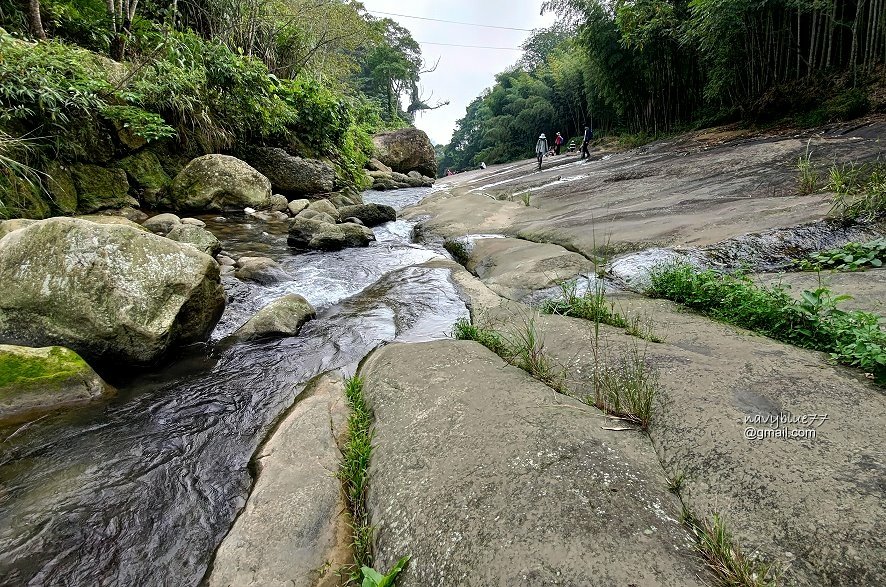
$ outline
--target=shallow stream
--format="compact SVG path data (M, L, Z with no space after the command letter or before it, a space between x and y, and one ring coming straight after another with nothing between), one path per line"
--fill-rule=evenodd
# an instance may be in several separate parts
M215 551L248 496L252 482L248 467L251 457L279 416L291 406L308 381L320 373L336 369L353 370L357 362L378 345L394 340L420 341L443 337L467 310L445 270L418 266L441 253L411 242L412 225L401 220L374 229L378 240L368 248L329 253L294 254L286 245L286 223L265 223L242 215L223 221L204 218L230 254L273 257L284 269L289 279L268 287L224 277L229 305L209 344L185 349L163 369L115 382L121 394L110 405L41 419L23 428L0 429L0 585L199 585ZM319 312L298 337L230 345L216 344L268 302L287 293L301 293ZM421 201L429 189L367 194L366 200L400 207Z

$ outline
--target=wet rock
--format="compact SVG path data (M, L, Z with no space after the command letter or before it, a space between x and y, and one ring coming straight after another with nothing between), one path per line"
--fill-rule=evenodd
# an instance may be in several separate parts
M356 224L361 226L365 226L365 225L361 219L354 217L344 218L343 221L345 223L351 223Z
M337 221L341 217L338 210L328 199L322 199L313 202L308 206L308 210L312 210L329 215Z
M299 295L289 294L272 302L260 310L233 334L234 338L242 340L248 340L266 337L284 337L297 335L304 323L314 318L316 314L314 309L306 299Z
M265 209L269 207L271 194L271 183L266 177L243 161L231 156L213 154L199 157L191 161L176 177L171 187L171 205L175 210L215 211L232 210L246 208Z
M331 192L334 188L335 172L333 166L323 161L303 158L291 155L285 150L281 148L274 148L256 147L247 151L244 156L249 163L269 179L274 189L280 193L287 195L313 194Z
M355 205L363 204L362 195L358 192L349 189L331 194L326 198L338 208Z
M159 359L173 346L205 340L224 310L224 292L220 283L218 265L212 258L191 247L125 225L106 225L70 218L54 218L33 224L0 240L0 341L31 346L63 345L74 350L90 361L147 364Z
M126 172L120 169L112 169L90 164L76 164L71 167L78 196L78 210L82 213L90 213L109 208L119 208L129 206L139 207L138 201L128 195L129 185Z
M293 248L305 250L315 249L320 250L338 250L351 247L365 247L376 238L371 230L365 227L349 223L335 224L304 218L300 215L291 221L289 229L288 244Z
M300 199L289 202L287 207L290 213L294 216L296 216L310 205L310 201L306 199Z
M338 470L340 455L337 439L341 438L348 416L342 381L325 376L306 390L260 450L256 459L257 478L244 509L218 549L208 581L209 587L262 587L272 585L285 585L293 587L330 587L342 583L335 575L336 571L353 562L348 548L350 531L342 514L347 509L342 500L340 482L333 472Z
M288 199L284 196L279 194L275 194L271 196L270 205L270 210L279 212L283 212L287 210L289 205Z
M354 217L360 219L362 224L372 227L396 220L396 211L393 207L379 204L364 204L360 205L343 207L339 211L342 217Z
M373 141L377 154L377 159L396 172L407 173L414 170L426 175L435 175L437 171L436 156L433 146L426 133L418 129L408 128L373 136Z
M210 256L214 256L220 252L222 248L220 241L209 231L200 227L187 224L181 224L171 229L166 237L174 241L191 245Z
M376 567L388 569L405 553L413 558L397 582L403 587L441 585L587 585L591 576L598 585L698 585L701 565L691 548L688 536L677 521L678 503L666 490L653 446L641 435L615 434L600 429L609 424L601 413L538 382L520 369L504 365L500 358L475 342L440 341L429 343L389 345L372 354L362 368L365 396L376 417L369 510L376 533Z
M109 209L101 211L97 214L107 216L117 216L122 217L135 223L141 224L142 223L149 218L149 215L141 210L131 207L126 207L118 209Z
M236 277L244 281L253 281L265 285L269 285L289 280L289 276L278 263L269 258L261 257L241 257L237 262L237 266Z
M412 178L418 180L422 180L423 177L422 174L417 171L412 170L414 171L410 171L407 175Z
M216 259L220 266L236 266L236 261L232 258L222 253L221 253L216 256Z
M113 395L115 390L103 381L87 363L73 351L62 347L34 348L0 344L0 423L6 424L34 417L58 409L78 406Z
M198 219L194 218L184 218L180 220L182 224L204 228L206 227L206 223Z
M169 233L174 228L182 223L181 219L177 215L170 213L162 213L154 216L145 221L143 225L145 228L156 234L165 235Z

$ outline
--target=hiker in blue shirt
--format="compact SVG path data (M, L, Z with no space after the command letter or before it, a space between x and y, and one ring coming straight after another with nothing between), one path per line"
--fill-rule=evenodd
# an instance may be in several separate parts
M590 154L588 148L589 144L593 139L593 131L590 127L586 125L584 131L584 136L582 146L582 159L590 158Z

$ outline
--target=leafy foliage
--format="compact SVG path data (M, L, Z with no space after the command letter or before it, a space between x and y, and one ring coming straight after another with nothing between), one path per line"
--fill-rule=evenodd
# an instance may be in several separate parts
M373 569L365 566L361 568L363 579L361 587L392 587L395 583L397 577L407 564L410 558L408 555L401 558L387 574L383 575Z
M661 268L653 273L649 295L669 299L717 319L758 332L775 339L802 347L827 352L838 362L859 368L870 374L881 385L886 385L886 331L882 329L883 317L863 311L845 311L837 307L839 302L847 300L848 296L835 296L826 287L803 292L799 301L792 298L784 287L761 287L754 284L748 276L740 274L725 275L712 271L698 271L686 264Z
M830 171L830 177L827 189L835 193L832 204L831 213L839 217L864 221L874 221L886 215L886 165L882 162L876 162L859 165L851 163L838 166L835 162Z
M805 259L797 262L798 268L805 271L818 271L824 269L832 269L838 271L859 271L868 268L882 268L886 259L886 239L882 238L864 243L851 242L837 248L811 254Z

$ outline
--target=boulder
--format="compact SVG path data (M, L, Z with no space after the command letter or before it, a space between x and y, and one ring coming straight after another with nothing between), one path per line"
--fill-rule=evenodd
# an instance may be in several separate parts
M211 154L194 159L177 175L172 184L170 193L171 205L175 210L206 211L240 210L249 207L263 210L270 206L271 184L268 178L240 159L225 155Z
M279 264L270 258L260 257L241 257L236 263L238 268L235 273L236 277L244 281L252 281L264 285L269 285L290 280L291 278Z
M354 217L349 217L344 219L343 220L344 223L351 223L361 225L361 226L365 226L365 225L361 219Z
M287 207L289 211L293 216L297 216L297 215L308 207L310 203L310 201L306 199L300 199L289 202Z
M317 211L309 208L305 210L298 214L299 218L315 220L332 224L337 224L337 219L324 212Z
M173 345L204 341L224 311L225 297L220 281L218 264L209 256L192 247L124 225L107 225L71 218L53 218L38 222L9 234L0 241L0 342L33 346L62 345L71 348L90 361L148 364L161 359Z
M87 363L72 350L61 347L34 348L0 344L0 424L6 424L30 418L57 409L82 405L114 394L114 389L103 381Z
M407 175L412 178L419 180L422 180L422 174L417 171L413 170L414 171L409 171Z
M380 134L373 137L373 142L376 150L377 158L380 162L389 167L394 171L404 173L415 170L422 174L431 176L436 174L437 170L436 156L433 145L425 132L414 128L408 128Z
M182 223L181 219L177 215L170 213L162 213L147 219L143 224L143 226L150 231L157 234L164 235L168 234L171 230Z
M12 232L26 227L36 223L38 220L19 218L0 221L0 239Z
M300 215L291 221L289 229L288 244L296 249L309 250L313 249L324 250L338 250L350 247L365 247L375 239L374 234L368 228L351 223L335 224L304 218Z
M338 209L327 199L322 199L313 202L308 206L308 210L312 210L327 214L338 221L340 217Z
M348 217L358 218L366 226L372 227L396 220L396 210L391 206L376 204L363 204L359 205L342 207L339 212L343 218Z
M409 187L422 187L425 182L421 179L421 175L416 172L414 176L395 172L390 175L394 182L404 184Z
M78 210L82 213L90 213L109 208L120 208L128 206L139 207L138 201L128 195L129 185L126 172L121 169L110 169L95 165L81 163L72 166L73 177L76 188L78 201Z
M289 201L284 195L276 194L272 196L270 202L270 210L280 212L285 212L288 208Z
M101 215L122 217L136 223L142 223L149 218L149 215L141 210L131 207L125 207L118 209L109 209L98 212Z
M371 171L383 172L386 173L390 173L394 170L383 163L376 158L371 158L365 167Z
M209 231L203 228L189 224L179 224L170 230L166 237L174 241L191 245L203 252L209 255L214 256L220 252L222 248L220 241Z
M303 324L317 316L315 310L305 298L296 294L289 294L270 303L259 311L234 333L234 338L242 340L250 340L258 338L278 336L285 337L297 335Z
M198 219L189 217L181 219L182 224L204 228L206 227L206 223Z
M346 206L358 205L363 203L362 195L358 192L349 189L331 194L326 198L338 208Z
M323 161L311 159L304 159L290 154L282 148L254 147L243 154L246 160L254 167L269 178L274 189L278 192L289 196L330 192L334 189L335 171L332 165Z

